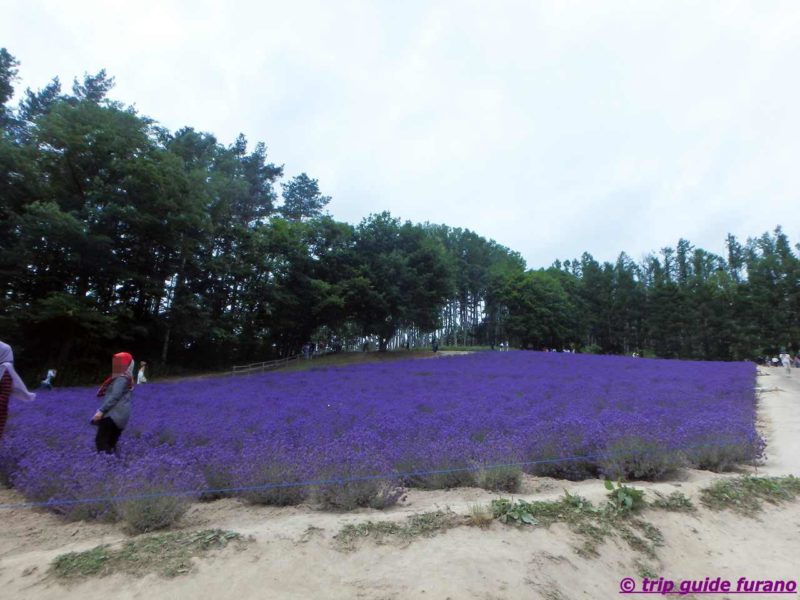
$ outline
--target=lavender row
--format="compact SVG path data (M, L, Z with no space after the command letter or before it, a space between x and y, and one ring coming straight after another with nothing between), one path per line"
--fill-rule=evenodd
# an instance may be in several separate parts
M35 404L14 406L10 426L0 448L0 475L32 501L96 498L154 492L253 487L268 483L313 481L387 475L384 479L325 485L246 490L233 493L255 502L291 504L313 498L327 507L384 506L396 501L401 486L445 487L459 485L514 488L520 468L481 470L481 466L515 463L532 473L575 479L596 476L658 478L683 465L720 470L737 463L757 460L765 447L755 428L754 366L750 364L651 360L620 357L526 352L505 352L271 374L144 385L135 389L133 416L119 443L119 456L97 455L88 418L97 406L92 389L74 388L42 393ZM52 508L76 518L93 518L120 511L115 503L99 502ZM454 472L426 475L419 472L449 470Z

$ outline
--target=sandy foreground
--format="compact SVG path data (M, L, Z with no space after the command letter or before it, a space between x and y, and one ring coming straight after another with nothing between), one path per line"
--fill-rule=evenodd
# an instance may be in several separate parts
M217 527L252 536L253 542L242 550L226 549L196 561L195 571L169 580L154 574L138 578L122 574L65 585L46 573L51 559L66 552L85 550L101 544L116 544L128 539L118 525L66 523L52 515L29 509L0 509L0 599L106 600L110 598L219 599L402 599L533 599L556 600L620 598L620 580L629 576L641 585L635 562L642 559L617 537L604 542L599 559L584 558L575 553L582 540L565 526L514 528L495 522L487 530L462 525L431 538L419 538L407 544L363 540L351 551L343 551L333 538L343 525L371 520L403 520L409 515L447 508L465 515L471 506L501 496L476 488L431 492L411 491L403 504L385 512L368 510L342 514L325 513L305 508L251 507L230 499L194 505L180 526L189 530ZM649 510L642 516L662 531L666 542L658 551L658 559L647 561L659 575L673 580L713 578L786 579L800 580L800 501L777 507L767 506L757 519L701 508L695 515ZM800 474L800 370L786 376L782 369L767 369L757 380L761 389L760 424L768 441L768 458L757 474ZM600 503L606 494L600 481L571 482L529 477L519 497L527 499L556 499L566 489ZM635 486L669 493L678 489L698 503L698 490L722 475L698 471L684 471L677 480L655 484L642 483ZM791 598L797 594L713 594L717 598ZM21 502L22 498L12 490L0 489L0 503Z

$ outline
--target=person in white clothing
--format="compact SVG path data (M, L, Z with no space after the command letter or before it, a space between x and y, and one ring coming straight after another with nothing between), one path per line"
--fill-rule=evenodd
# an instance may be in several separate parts
M147 363L143 361L140 363L140 367L137 374L137 384L142 384L148 382L145 374L145 370Z
M47 371L45 379L41 381L40 386L42 388L53 389L52 380L57 376L57 370L52 368Z
M791 374L791 360L789 354L784 351L781 353L779 357L782 365L785 369L787 374Z
M12 348L7 344L0 341L0 438L2 438L7 419L10 399L13 398L28 402L35 400L36 394L29 392L14 368L14 357Z

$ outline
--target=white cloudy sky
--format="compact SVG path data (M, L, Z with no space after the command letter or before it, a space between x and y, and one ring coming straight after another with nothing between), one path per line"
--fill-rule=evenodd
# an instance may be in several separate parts
M800 241L800 2L763 0L590 2L354 1L72 1L0 0L0 43L21 61L19 89L41 87L56 74L67 84L75 76L105 68L118 82L113 95L173 130L186 125L213 133L227 144L239 133L268 145L269 157L292 176L304 171L319 180L323 192L333 196L329 209L336 218L356 223L370 212L388 210L401 218L467 227L521 252L531 267L548 266L554 259L574 257L587 250L602 260L612 260L624 249L635 258L685 237L700 246L720 253L728 231L744 238L782 225L793 241Z

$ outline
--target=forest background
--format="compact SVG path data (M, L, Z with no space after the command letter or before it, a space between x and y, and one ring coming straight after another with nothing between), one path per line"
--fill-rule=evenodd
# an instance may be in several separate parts
M715 360L755 359L785 349L796 353L800 336L800 245L793 246L781 227L743 241L727 236L725 257L708 252L684 239L635 261L622 251L615 262L598 262L587 252L544 268L528 268L520 254L468 230L438 224L405 222L379 209L357 225L340 222L324 212L330 198L322 194L317 181L305 173L289 178L268 157L265 143L249 144L243 134L227 147L210 134L185 127L173 132L108 96L114 81L104 71L75 80L69 94L56 79L39 91L26 90L15 107L11 105L19 63L5 48L0 50L0 333L15 349L18 367L29 381L42 376L48 367L60 368L60 384L86 382L107 371L109 354L125 348L160 374L222 369L240 363L293 355L308 341L325 348L362 349L366 343L377 349L427 346L435 335L442 345L494 346L507 341L514 347ZM548 223L530 223L531 236Z

